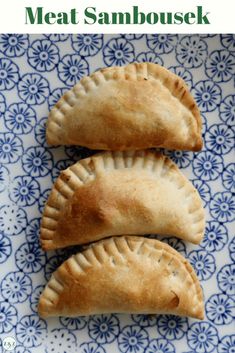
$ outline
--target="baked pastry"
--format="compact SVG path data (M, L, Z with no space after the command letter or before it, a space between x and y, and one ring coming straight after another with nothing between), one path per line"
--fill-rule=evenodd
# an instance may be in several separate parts
M197 277L189 262L185 259L175 250L165 243L156 240L139 237L122 236L103 240L91 245L88 249L71 257L56 270L49 281L39 300L38 312L41 317L58 316L76 316L115 312L116 313L167 313L203 319L204 313L202 291Z
M48 144L65 144L86 146L91 149L114 150L132 150L156 147L164 147L170 149L199 151L202 147L201 126L201 119L199 110L186 84L181 78L159 65L152 63L134 63L123 67L111 67L100 70L87 77L85 77L61 98L50 112L47 124L46 136Z
M148 234L155 233L165 235L173 235L196 244L200 242L203 236L205 223L204 212L199 194L192 184L186 179L175 164L168 158L161 154L148 151L104 152L80 161L70 167L61 173L55 183L45 207L41 224L41 243L44 250L55 249L71 245L89 243L112 235L131 234Z

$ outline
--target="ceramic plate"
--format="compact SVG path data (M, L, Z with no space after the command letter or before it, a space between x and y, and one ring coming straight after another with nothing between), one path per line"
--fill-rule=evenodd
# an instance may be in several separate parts
M229 35L87 35L29 35L0 35L0 235L0 353L13 349L17 353L109 353L152 353L207 353L211 352L230 353L235 351L234 321L235 249L232 226L235 216L234 126L235 112L234 78L235 58L235 35ZM45 253L41 250L38 242L40 220L44 204L52 185L60 170L64 169L79 159L93 153L87 149L71 147L48 147L45 141L45 125L49 110L66 90L73 86L81 77L105 66L124 65L134 61L150 61L163 65L185 79L202 113L203 125L204 149L199 153L185 152L166 152L174 161L200 192L206 211L207 225L204 239L200 245L194 246L173 238L164 240L188 258L197 273L204 291L206 313L204 321L165 315L156 316L136 315L103 315L71 319L65 318L42 320L37 316L37 304L40 293L51 274L75 249Z

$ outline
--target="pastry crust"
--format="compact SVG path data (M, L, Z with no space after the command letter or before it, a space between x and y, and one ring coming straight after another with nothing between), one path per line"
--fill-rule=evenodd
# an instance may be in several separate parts
M71 257L58 268L52 276L40 298L38 309L39 315L43 317L56 316L71 316L90 315L104 313L127 313L162 314L167 313L203 319L204 311L202 290L197 277L189 262L170 246L157 240L138 237L123 236L103 240L91 245L88 249Z
M162 147L171 149L199 151L202 147L201 128L202 124L199 110L185 82L181 78L159 65L151 63L133 63L123 67L113 67L102 69L84 78L62 97L52 109L48 118L46 134L48 144L60 144L81 145L92 149L113 150L134 150L155 147Z
M63 171L55 183L45 207L41 224L41 244L44 250L49 250L77 244L84 244L114 235L131 234L153 234L172 235L196 244L200 242L204 233L205 221L204 212L199 194L192 184L186 179L175 164L167 157L159 153L148 151L104 152L80 161Z

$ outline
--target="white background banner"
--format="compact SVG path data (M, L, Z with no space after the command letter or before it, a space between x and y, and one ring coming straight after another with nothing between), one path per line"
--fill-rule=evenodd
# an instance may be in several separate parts
M108 0L14 0L2 0L0 15L0 33L7 33L116 33L227 33L235 33L235 2L232 0L165 0L161 1L145 0L120 0L116 1ZM119 23L129 21L131 24ZM164 24L167 19L170 23ZM207 24L207 20L211 23Z

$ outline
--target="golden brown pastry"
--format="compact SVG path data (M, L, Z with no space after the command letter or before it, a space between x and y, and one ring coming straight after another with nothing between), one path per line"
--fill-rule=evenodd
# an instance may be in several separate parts
M192 184L186 179L175 164L163 154L146 151L126 152L104 152L78 162L62 172L55 183L45 207L41 225L41 243L44 250L55 249L71 245L87 243L113 235L130 234L148 234L155 233L165 235L173 235L185 240L195 243L199 243L203 237L205 223L204 212L199 194Z
M189 262L170 246L154 239L148 239L141 237L122 236L115 238L106 239L92 245L86 250L71 257L58 268L52 276L40 298L38 309L39 315L44 317L55 316L74 316L107 313L143 313L147 314L160 313L167 313L203 319L204 313L202 291L197 277Z
M122 67L113 67L100 70L87 77L85 77L61 98L50 112L46 132L48 144L65 144L86 146L92 149L115 150L134 150L155 147L163 147L171 149L199 151L202 147L201 126L201 119L199 110L186 84L182 79L158 64L148 63L135 63Z

